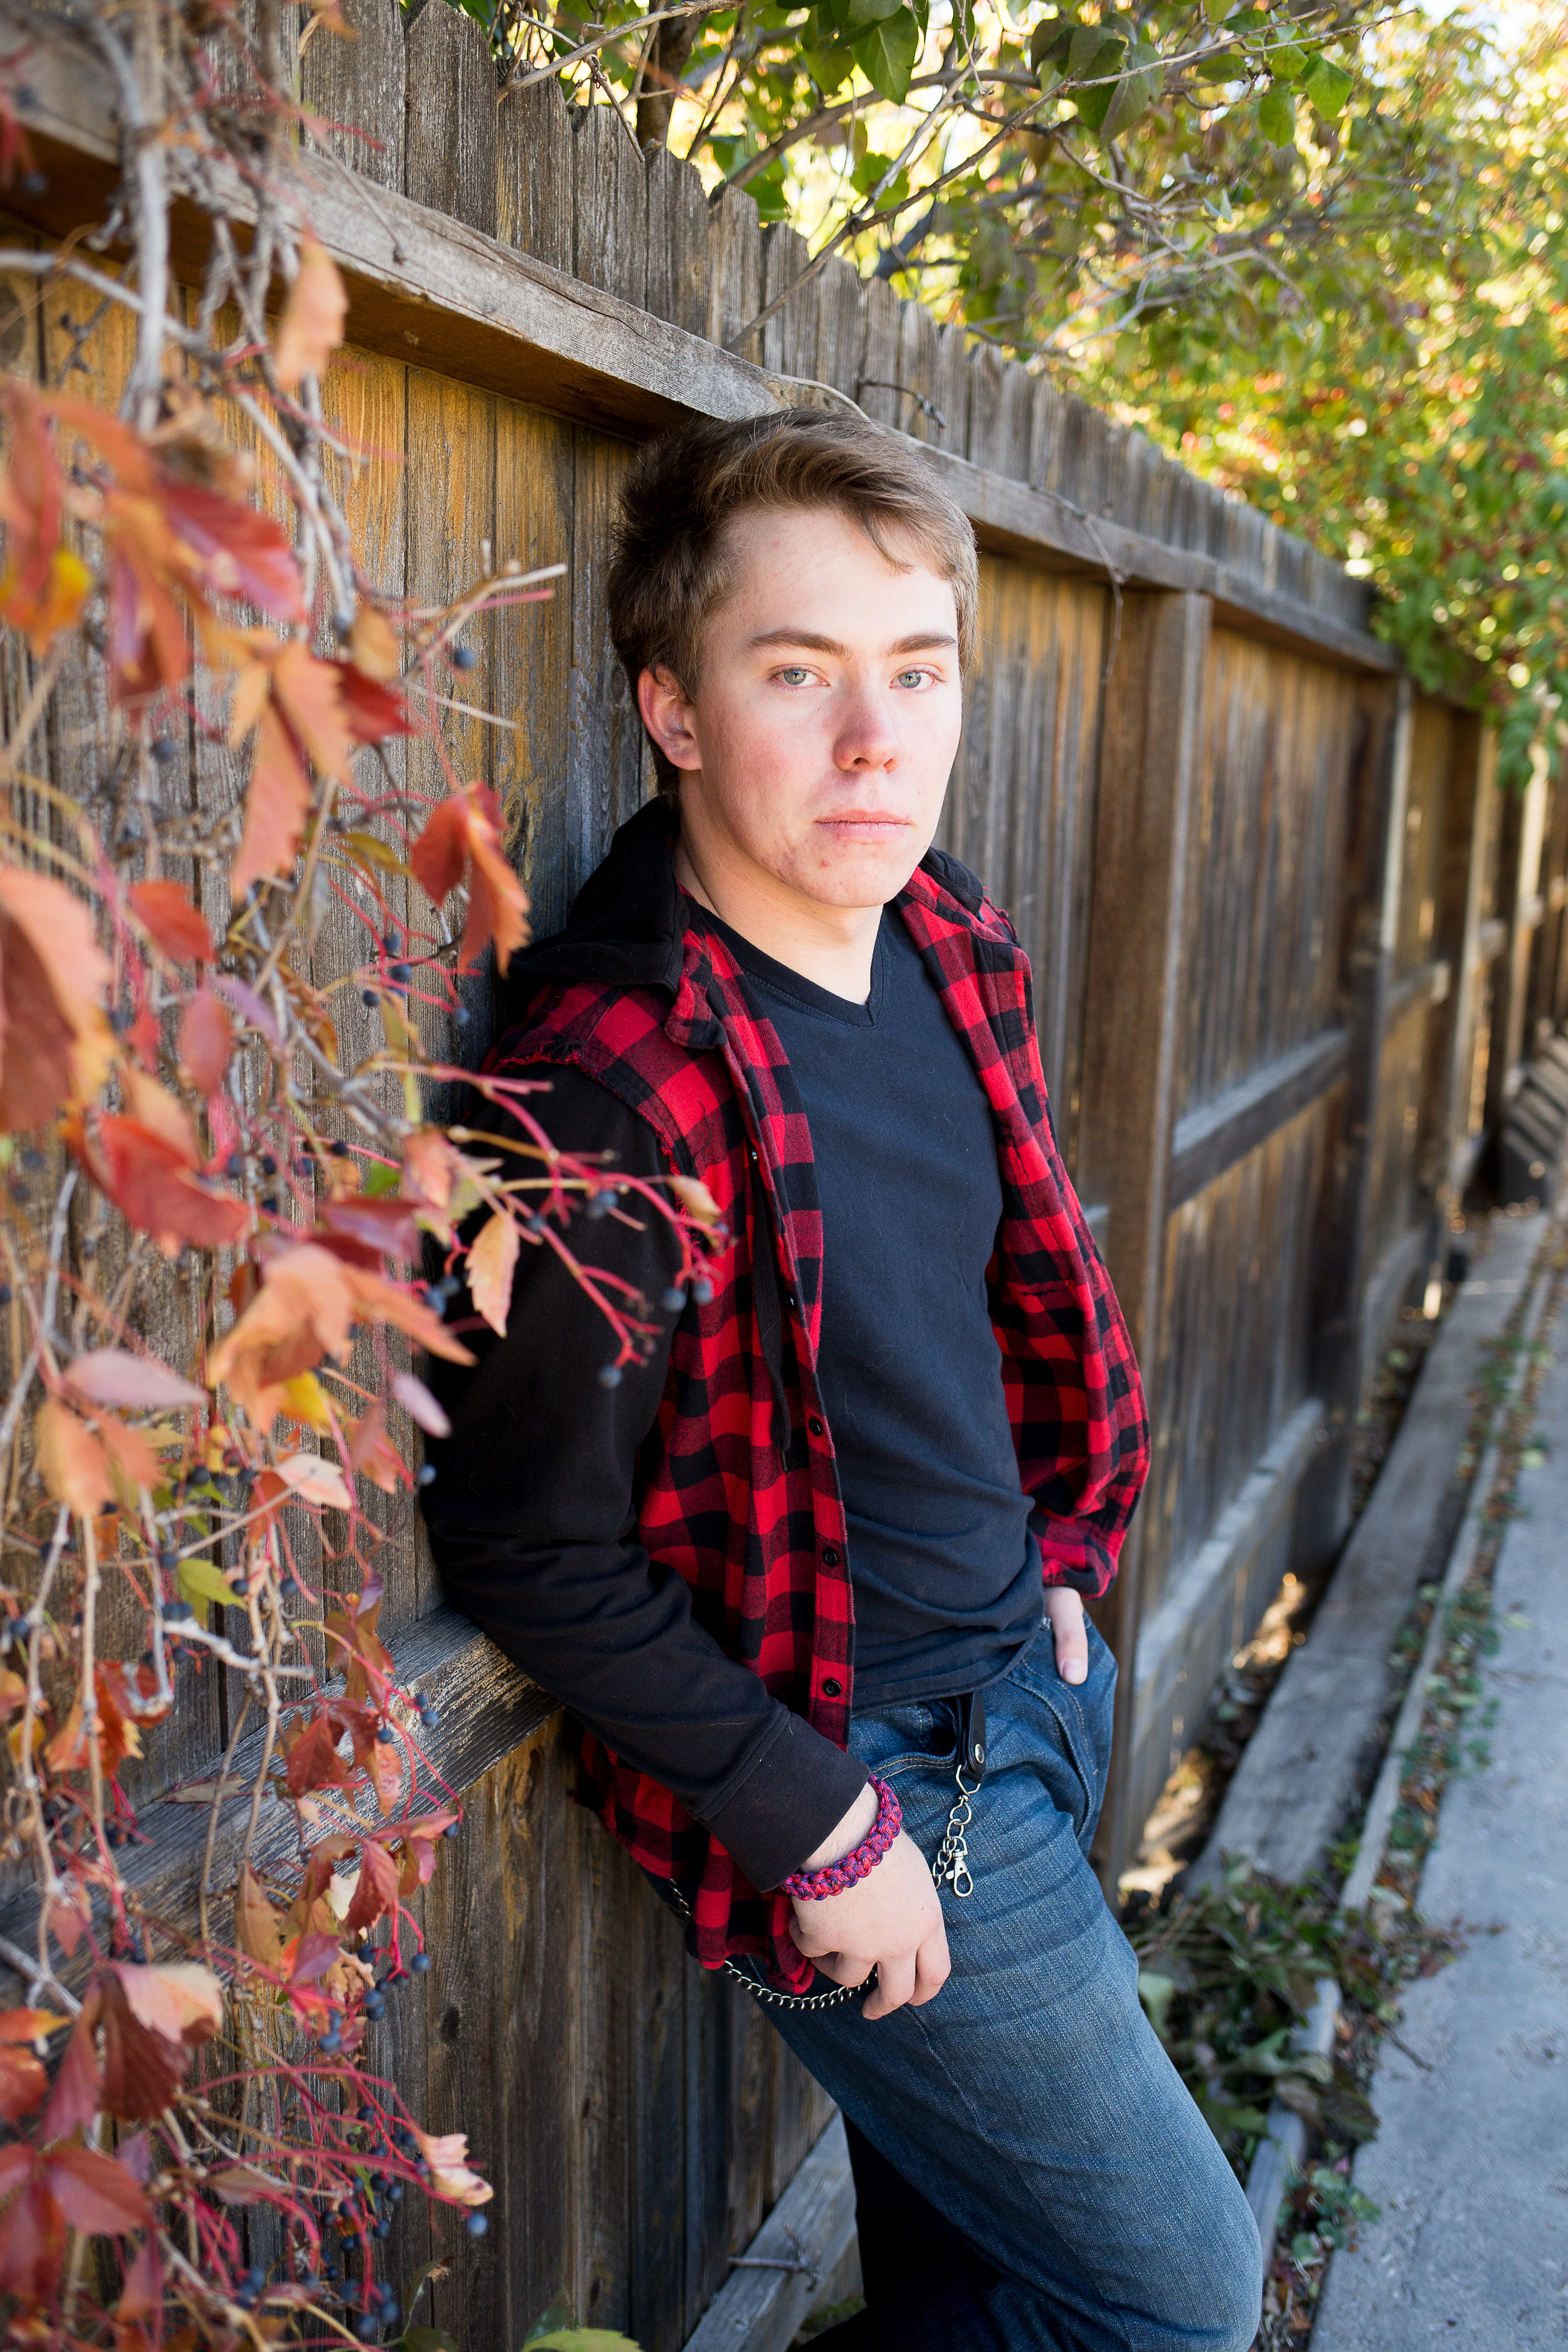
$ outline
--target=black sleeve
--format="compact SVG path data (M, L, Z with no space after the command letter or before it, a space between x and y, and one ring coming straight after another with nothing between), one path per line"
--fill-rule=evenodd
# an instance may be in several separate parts
M676 1315L661 1302L679 1272L679 1248L664 1222L628 1198L622 1215L573 1219L568 1242L583 1265L619 1274L645 1296L660 1333L650 1361L607 1388L599 1376L618 1350L609 1326L547 1244L522 1244L505 1337L479 1325L464 1293L447 1316L479 1361L471 1370L431 1360L428 1377L453 1424L450 1438L426 1444L435 1476L421 1498L445 1590L507 1654L628 1763L653 1775L717 1836L758 1888L773 1887L821 1843L866 1785L866 1769L785 1707L694 1622L683 1578L651 1560L636 1533L637 1455L658 1417ZM541 1069L552 1091L529 1097L529 1108L557 1147L643 1178L667 1174L653 1131L607 1091L577 1071ZM480 1105L468 1123L500 1134L518 1130L489 1106Z

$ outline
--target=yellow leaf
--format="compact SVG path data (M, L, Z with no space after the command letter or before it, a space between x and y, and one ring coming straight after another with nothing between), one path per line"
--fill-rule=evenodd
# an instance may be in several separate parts
M400 668L400 650L395 631L384 614L373 604L360 604L350 630L350 649L354 667L369 678L384 684L397 676Z
M280 1384L280 1412L321 1434L328 1434L331 1427L331 1417L328 1399L314 1373L308 1371L297 1375Z
M178 1577L182 1594L193 1605L202 1623L207 1623L207 1604L216 1601L221 1605L234 1605L237 1595L214 1562L199 1556L180 1560Z
M518 1229L510 1215L499 1212L489 1219L470 1248L468 1271L469 1290L476 1309L498 1334L504 1335L507 1328L513 1277L520 1247Z

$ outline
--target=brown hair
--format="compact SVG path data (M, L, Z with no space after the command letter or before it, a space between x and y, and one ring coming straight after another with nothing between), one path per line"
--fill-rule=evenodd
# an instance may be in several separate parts
M961 667L969 669L975 652L978 589L975 543L970 522L904 438L848 413L797 409L735 422L700 421L644 446L626 478L607 595L611 637L634 691L643 669L668 668L689 696L698 686L703 626L731 590L723 537L728 525L746 509L834 508L856 519L888 562L900 565L910 546L954 590ZM662 793L676 791L679 773L655 744L653 754Z

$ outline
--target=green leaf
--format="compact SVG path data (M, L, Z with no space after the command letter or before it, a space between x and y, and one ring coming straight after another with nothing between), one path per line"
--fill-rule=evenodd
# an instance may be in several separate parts
M781 156L749 182L747 190L757 205L760 220L764 224L784 220L789 216L784 184L784 162Z
M920 31L911 10L900 6L897 14L879 23L853 44L855 59L876 92L896 104L903 104L920 49Z
M1118 137L1151 106L1158 93L1161 78L1158 71L1144 70L1126 73L1113 89L1110 106L1100 127L1102 135L1108 139Z
M1353 87L1352 77L1340 66L1319 55L1313 55L1310 60L1303 82L1306 96L1322 117L1329 121L1343 111L1349 101Z
M1115 71L1126 43L1118 36L1107 37L1103 26L1079 26L1072 34L1068 51L1068 71L1074 75L1091 74L1095 78L1101 78Z
M395 1166L374 1161L365 1167L362 1183L363 1195L371 1198L383 1198L397 1193L401 1179L401 1171Z
M443 2329L420 2325L406 2328L397 2341L401 2352L461 2352L457 2339Z
M1308 54L1295 43L1282 42L1270 46L1267 53L1267 61L1276 80L1289 83L1299 80L1307 68Z
M639 2348L632 2340L614 2332L590 2328L568 2328L540 2336L529 2336L523 2352L639 2352Z
M1203 0L1204 14L1207 22L1214 26L1225 22L1230 5L1230 0Z
M1152 1970L1140 1969L1137 1988L1140 2000L1157 2034L1164 2041L1167 2032L1169 2009L1178 1989L1173 1978Z
M802 59L806 70L826 99L831 99L851 78L856 61L854 52L846 45L834 45L824 48L802 50Z
M838 29L856 39L875 25L883 22L900 13L904 0L848 0Z
M543 2336L551 2332L573 2327L575 2324L574 2313L571 2305L563 2300L553 2303L533 2322L524 2341L522 2352L527 2352Z
M1295 100L1291 94L1277 86L1271 86L1259 100L1258 114L1259 129L1271 144L1278 148L1292 143L1295 133Z
M178 1580L182 1594L192 1605L204 1625L208 1622L206 1605L213 1602L225 1606L234 1606L237 1597L233 1589L214 1562L199 1556L180 1560Z

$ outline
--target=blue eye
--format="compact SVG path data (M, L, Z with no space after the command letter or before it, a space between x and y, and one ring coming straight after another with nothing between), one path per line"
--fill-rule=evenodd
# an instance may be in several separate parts
M927 673L922 670L908 670L900 674L897 682L901 685L921 685L927 681Z
M803 666L791 666L782 669L778 674L782 681L787 684L795 684L804 682L809 676L808 670Z

